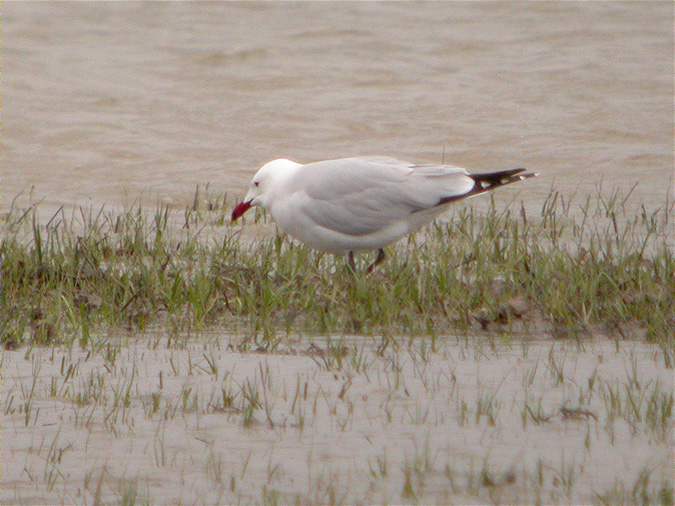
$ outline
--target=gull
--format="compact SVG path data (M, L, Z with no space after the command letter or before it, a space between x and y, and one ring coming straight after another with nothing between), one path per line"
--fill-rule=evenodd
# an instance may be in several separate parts
M233 223L252 207L259 206L267 210L281 230L314 249L339 255L347 255L350 266L355 273L354 252L377 250L377 258L367 269L368 274L386 258L384 247L419 229L447 210L449 204L494 190L499 187L538 175L521 168L472 175L464 168L443 164L417 164L387 157L353 157L301 164L287 159L277 159L264 164L251 180L246 196L233 210L231 217Z

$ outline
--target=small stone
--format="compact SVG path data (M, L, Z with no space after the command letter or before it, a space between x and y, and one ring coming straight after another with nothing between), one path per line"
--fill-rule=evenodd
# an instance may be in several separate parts
M489 325L492 321L489 315L489 311L486 308L482 308L476 312L473 316L476 321L480 324L482 330L487 330Z
M82 291L75 297L74 301L78 306L83 305L89 309L97 309L101 307L103 303L102 298L96 294Z
M530 308L527 300L523 296L519 296L511 299L507 302L507 305L511 314L519 318L528 313Z

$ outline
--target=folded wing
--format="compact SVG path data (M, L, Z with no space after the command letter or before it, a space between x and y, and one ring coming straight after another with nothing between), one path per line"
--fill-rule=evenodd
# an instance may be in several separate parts
M348 235L368 235L406 219L413 213L433 208L444 203L444 199L456 199L471 192L475 185L474 181L463 168L444 165L418 165L390 158L348 158L306 164L298 174L291 189L298 206L316 225Z

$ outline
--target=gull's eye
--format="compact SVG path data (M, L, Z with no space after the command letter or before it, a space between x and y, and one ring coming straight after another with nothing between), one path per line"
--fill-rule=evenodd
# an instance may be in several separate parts
M255 183L254 181L254 186L256 187L260 187L259 186L260 183L256 181Z

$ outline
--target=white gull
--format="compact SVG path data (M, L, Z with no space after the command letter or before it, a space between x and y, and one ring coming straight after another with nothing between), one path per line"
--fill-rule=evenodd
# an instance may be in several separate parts
M261 206L269 212L273 219L284 232L315 249L336 254L347 254L350 265L354 270L354 251L378 250L377 260L368 268L368 273L385 258L384 247L417 230L445 211L449 203L485 193L498 187L538 175L521 168L478 174L469 174L466 169L444 164L415 164L388 157L355 157L301 164L285 159L277 159L263 165L254 176L244 200L235 207L232 213L232 221L236 220L252 207Z

